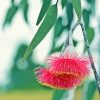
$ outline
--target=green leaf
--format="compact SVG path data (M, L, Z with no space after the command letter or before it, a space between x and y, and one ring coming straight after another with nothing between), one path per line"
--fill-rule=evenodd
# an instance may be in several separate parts
M96 90L96 83L94 81L90 81L90 79L86 84L86 88L85 86L86 90L85 92L84 90L84 98L83 96L84 100L93 100L93 97Z
M84 9L82 13L84 22L85 23L85 27L86 29L89 25L89 20L91 11L89 10Z
M61 0L61 3L63 9L67 4L67 0Z
M55 23L57 19L57 11L58 13L57 9L57 5L54 5L50 6L44 19L42 23L36 33L33 39L30 44L25 53L24 58L25 59L30 55L33 50L44 38L53 26Z
M5 20L4 20L3 24L3 28L4 28L6 24L11 24L12 21L18 9L18 7L14 5L12 5L8 10L6 14Z
M93 28L89 27L87 27L86 30L87 36L89 43L90 45L92 41L93 41L95 33ZM84 50L84 54L87 48L85 46Z
M78 41L77 41L74 39L73 38L73 43L74 47L77 45Z
M64 90L55 90L52 100L61 100L62 97L66 91Z
M63 26L62 21L62 17L59 17L57 20L56 25L55 23L54 35L54 39L59 37L63 31L65 27Z
M92 5L96 4L95 3L95 0L88 0L86 1Z
M63 46L63 43L61 46L52 48L52 49L49 54L51 54L55 52L60 52Z
M29 5L27 0L22 0L20 3L20 8L22 9L23 13L24 19L26 22L27 24L28 22L28 17Z
M95 33L93 28L89 27L86 29L86 30L89 43L91 43L94 37L94 35Z
M65 26L63 26L62 21L62 17L59 17L56 22L54 29L52 41L52 46L49 54L53 53L54 52L58 52L59 51L60 52L62 46L58 47L55 47L56 42L57 38L59 38L65 28Z
M14 4L15 2L14 1L16 0L11 0L11 3Z
M23 12L24 18L27 23L28 23L28 11L29 7L28 2L24 7Z
M71 3L69 1L67 4L66 10L67 16L68 26L67 24L68 30L69 30L72 23L73 17L73 7Z
M95 14L95 12L96 6L95 8L96 4L96 0L86 0L90 5L89 4L90 8L90 9L93 15Z
M51 0L43 0L43 4L40 12L37 20L36 25L38 25L41 21L46 13L51 3Z
M81 20L81 0L72 0L72 3L74 8L79 20Z

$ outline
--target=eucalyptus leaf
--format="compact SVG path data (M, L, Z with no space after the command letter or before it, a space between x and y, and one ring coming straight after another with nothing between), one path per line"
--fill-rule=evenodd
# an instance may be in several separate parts
M11 3L14 4L15 2L14 1L16 0L11 0Z
M23 11L24 18L27 23L28 23L28 13L29 7L28 3L27 3L24 8Z
M91 81L89 79L85 85L85 88L83 100L93 100L93 97L96 90L96 85L95 81Z
M89 4L94 5L96 0L86 0Z
M28 15L29 7L28 0L23 0L20 2L20 6L19 6L22 10L24 18L24 19L26 22L27 24L28 22Z
M85 28L89 27L89 23L90 15L91 11L89 10L83 9L82 13L84 22L85 24Z
M94 13L95 15L95 12L96 0L85 0L90 4L89 7L90 5L90 9L93 15Z
M60 36L65 28L65 26L63 26L62 21L62 17L59 17L56 22L54 29L52 42L52 46L49 54L53 53L54 52L60 52L61 51L61 47L63 46L55 47L56 41Z
M55 25L54 34L54 38L58 38L60 36L64 29L65 28L62 23L62 17L59 17L57 20L56 24Z
M40 12L37 20L36 25L38 25L41 21L46 13L51 3L51 0L43 0L43 4Z
M18 7L14 5L12 5L8 10L6 14L6 16L3 23L3 28L6 26L4 25L11 24L12 21L18 9Z
M69 30L73 20L73 7L71 3L69 2L68 1L66 9L67 17L68 25L67 26L68 30Z
M61 100L62 97L66 91L64 90L55 90L52 100Z
M78 41L74 39L73 38L73 43L74 47L77 45Z
M94 38L95 33L93 28L89 27L86 29L86 30L89 43L91 43Z
M81 0L72 0L72 3L74 8L79 20L81 20Z
M89 27L87 27L86 30L87 36L89 43L90 45L92 41L93 41L95 33L93 28ZM84 50L84 54L87 48L85 46Z
M61 46L57 47L53 47L49 54L55 53L56 52L60 52L63 47L63 43Z
M25 59L30 55L33 50L33 49L37 48L36 47L44 38L53 26L55 23L57 19L57 14L58 10L57 9L57 5L53 5L51 6L50 6L44 19L42 23L36 33L29 46L26 51L24 55L24 59Z
M61 0L62 9L63 8L67 5L67 1L69 0Z

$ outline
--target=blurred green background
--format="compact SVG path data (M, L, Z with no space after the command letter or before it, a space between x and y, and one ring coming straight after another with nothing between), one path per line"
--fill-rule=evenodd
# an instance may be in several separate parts
M67 90L57 90L49 88L46 87L39 84L35 78L33 69L39 66L45 67L45 60L48 55L55 52L59 52L63 46L63 42L66 40L67 34L69 30L71 25L77 20L77 16L76 15L72 5L71 0L59 0L58 7L58 17L56 22L54 26L40 44L36 48L28 59L22 63L21 61L26 49L28 46L31 40L34 36L39 26L36 25L36 23L40 23L37 20L40 13L42 12L43 16L46 13L49 6L56 3L56 0L1 0L0 3L1 8L0 9L0 100L54 100L99 100L100 98L100 97L97 90L94 79L94 75L91 74L89 78L84 82L82 86L75 88L77 89ZM100 5L99 7L100 1L98 0L81 0L82 6L82 10L83 22L84 22L87 33L88 38L93 55L96 67L98 73L100 73L100 19ZM77 27L73 36L73 42L76 49L80 54L85 53L86 53L86 49L84 44L84 40L82 34L81 28Z

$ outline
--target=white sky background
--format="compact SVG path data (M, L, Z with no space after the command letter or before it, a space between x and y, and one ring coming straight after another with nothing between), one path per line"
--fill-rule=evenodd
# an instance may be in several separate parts
M36 21L40 10L41 8L41 0L29 0L30 2L29 16L30 26L28 26L25 22L23 18L22 12L20 11L19 10L16 16L15 16L12 24L4 30L2 30L2 26L5 16L6 12L10 5L10 1L12 0L0 0L0 83L3 84L7 82L9 80L6 80L7 76L6 71L7 73L10 68L9 67L12 63L15 56L15 55L17 48L20 44L20 43L25 42L29 44L34 35L38 28L36 25ZM49 32L49 33L46 37L40 44L36 49L37 50L36 55L37 53L37 59L40 61L44 61L45 58L48 52L50 45L52 36L52 32ZM97 0L96 7L96 16L91 23L92 26L96 28L97 22L96 18L100 16L100 0ZM76 34L75 33L74 37L79 37L81 38L76 38L80 41L83 40L81 33L80 27L78 27L75 32ZM61 14L62 13L60 5L59 7L58 5L59 9L59 14ZM84 4L82 3L83 5L81 6L85 6L85 2ZM53 3L57 2L55 1L57 0L53 0L54 1ZM17 2L21 0L16 0ZM79 50L78 52L80 52Z

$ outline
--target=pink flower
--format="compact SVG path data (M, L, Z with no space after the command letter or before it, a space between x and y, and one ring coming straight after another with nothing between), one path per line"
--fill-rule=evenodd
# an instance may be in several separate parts
M72 47L68 46L70 47L67 47L67 48L63 54L55 55L51 55L48 59L48 67L46 68L38 68L35 72L37 76L38 81L42 84L53 88L65 89L69 89L73 87L78 86L83 82L87 75L88 76L90 74L90 70L89 66L90 62L88 58L84 56L79 56Z
M67 52L65 53L67 54L60 56L56 57L58 56L53 56L49 57L49 70L53 72L53 73L60 74L73 74L80 77L80 78L84 78L89 75L90 72L89 67L89 63L90 65L89 59L86 57L77 56L79 55L76 53L75 52L70 54L71 53Z
M80 78L73 74L60 74L60 75L52 73L52 72L45 68L38 68L35 73L36 73L37 77L37 81L38 80L40 84L51 87L51 88L62 89L69 89L74 87L75 86L79 86L81 84L81 80L79 79Z

